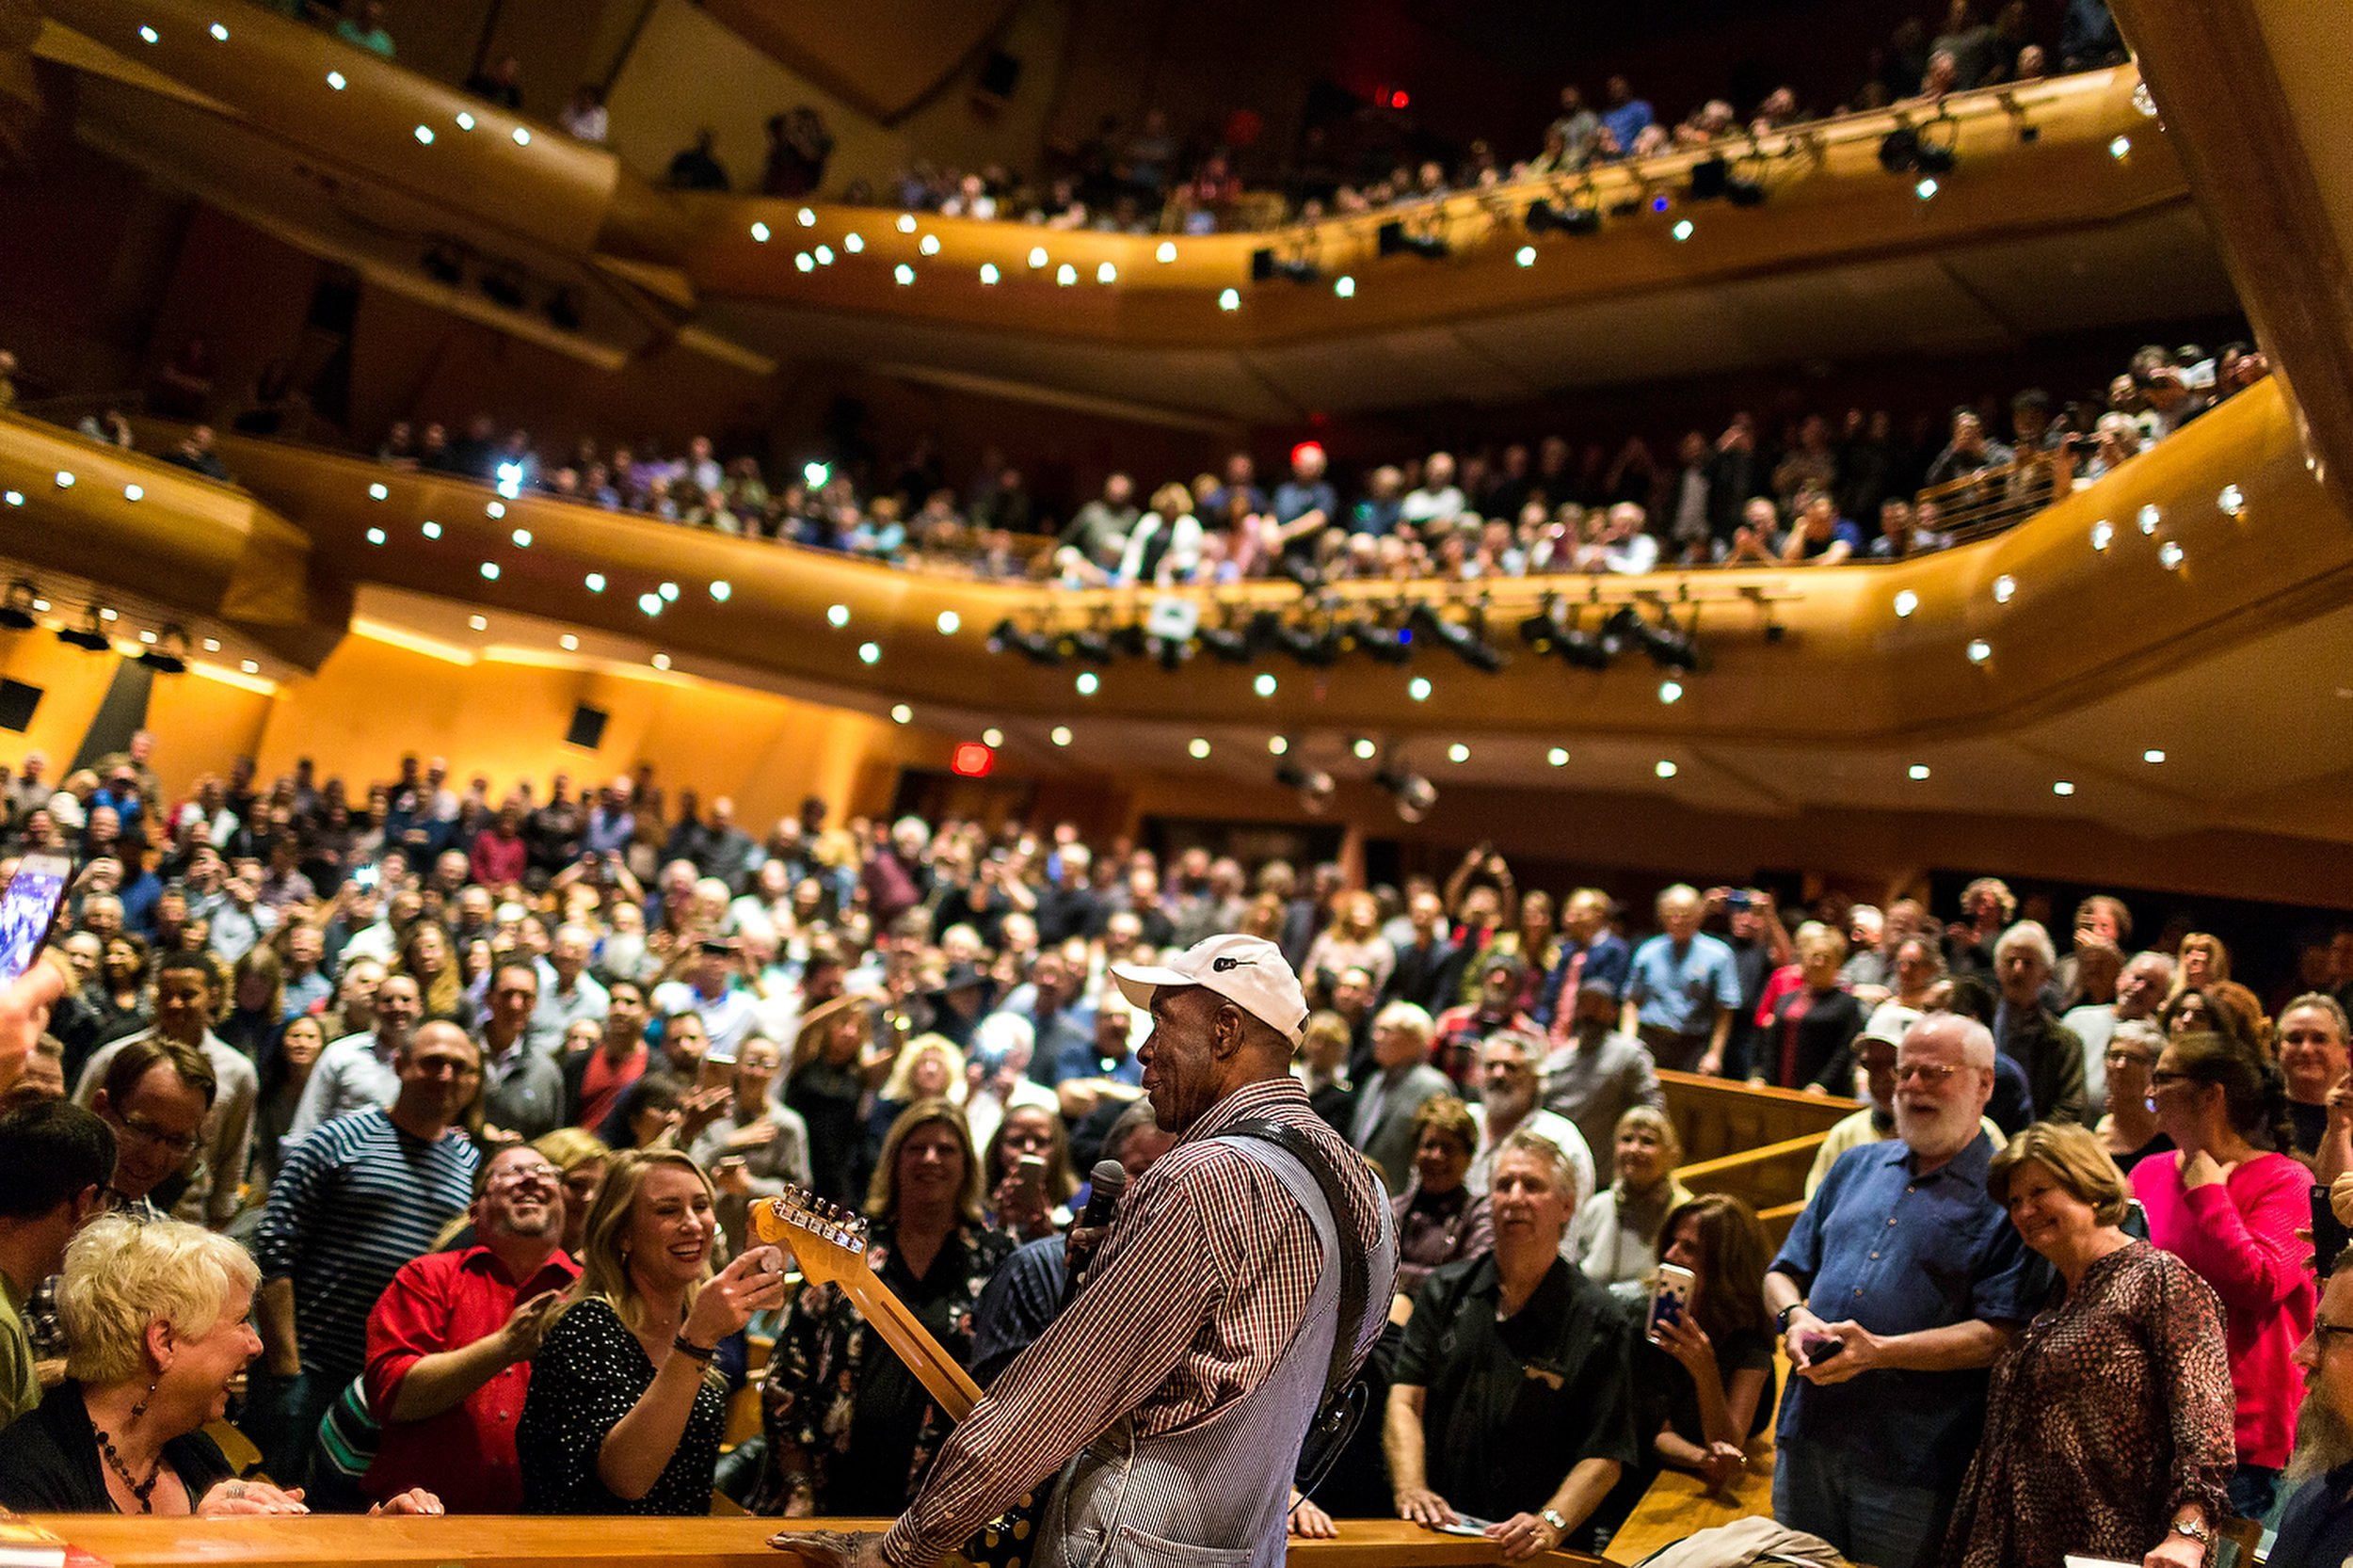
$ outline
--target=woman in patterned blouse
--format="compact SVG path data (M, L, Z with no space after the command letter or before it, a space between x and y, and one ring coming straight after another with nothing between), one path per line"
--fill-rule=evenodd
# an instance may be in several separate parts
M2059 1568L2070 1554L2189 1568L2207 1561L2205 1537L2228 1513L2227 1493L2233 1461L2233 1400L2219 1298L2185 1262L2120 1230L2131 1191L2094 1134L2077 1126L2040 1122L1993 1157L1987 1183L2027 1245L2054 1264L2064 1288L2058 1304L2034 1320L1993 1372L1986 1425L1946 1540L1945 1568Z
M763 1386L763 1425L770 1443L770 1465L754 1500L754 1511L793 1516L895 1516L912 1500L951 1425L924 1388L839 1288L806 1287L785 1310ZM961 1112L944 1097L912 1104L894 1123L884 1144L865 1208L872 1223L867 1262L881 1281L959 1364L969 1361L975 1304L1015 1240L984 1224L979 1163Z
M1493 1240L1487 1197L1471 1193L1465 1183L1480 1134L1463 1100L1442 1094L1426 1102L1415 1117L1416 1142L1412 1179L1406 1190L1390 1199L1398 1233L1397 1293L1411 1299L1429 1273L1447 1264L1479 1256L1492 1249Z

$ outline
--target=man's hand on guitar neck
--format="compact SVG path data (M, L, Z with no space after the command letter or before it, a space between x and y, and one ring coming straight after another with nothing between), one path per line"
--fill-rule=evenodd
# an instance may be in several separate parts
M881 1552L882 1535L878 1532L807 1531L781 1531L768 1539L770 1546L798 1556L808 1568L890 1568Z

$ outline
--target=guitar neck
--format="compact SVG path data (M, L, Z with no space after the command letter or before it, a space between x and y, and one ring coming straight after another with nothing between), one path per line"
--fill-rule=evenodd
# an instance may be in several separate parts
M982 1398L982 1390L905 1305L872 1272L863 1270L838 1282L868 1321L928 1391L951 1421L962 1421Z

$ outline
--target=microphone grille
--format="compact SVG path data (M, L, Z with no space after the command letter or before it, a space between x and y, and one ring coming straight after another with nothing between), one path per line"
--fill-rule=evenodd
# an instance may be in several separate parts
M1097 1162L1090 1175L1094 1190L1115 1192L1123 1191L1128 1179L1125 1166L1116 1160L1105 1159Z

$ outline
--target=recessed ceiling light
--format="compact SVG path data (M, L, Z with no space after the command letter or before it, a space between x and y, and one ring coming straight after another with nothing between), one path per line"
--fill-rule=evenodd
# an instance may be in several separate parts
M834 603L827 608L826 618L829 624L836 629L845 628L852 616L848 606L842 603Z
M57 488L63 489L72 488L76 482L76 475L70 471L60 471L56 472L55 482Z
M2090 532L2090 542L2095 552L2105 552L2113 541L2114 530L2112 525L2106 519L2095 522Z
M1342 275L1335 280L1334 290L1336 296L1344 299L1353 298L1356 291L1355 280L1350 275Z
M1375 743L1369 738L1359 738L1353 743L1352 751L1356 758L1363 760L1369 760L1375 756L1377 749Z
M1537 259L1537 251L1533 246L1522 246L1515 253L1514 259L1517 264L1524 268L1532 266Z
M250 659L246 659L241 662L240 669L248 675L256 675L260 673L260 667L257 661Z
M154 645L158 640L156 632L149 629L141 629L138 639L145 645Z
M566 651L576 651L580 646L577 634L566 633L559 637L559 646Z
M2072 781L2060 780L2055 782L2052 787L2054 794L2060 796L2071 796L2076 792L2076 786Z
M100 619L106 622L113 622L119 618L119 613L111 608L102 608L99 613Z
M832 265L836 258L835 254L829 246L821 244L817 246L812 253L819 265Z
M217 638L208 637L202 640L202 647L205 651L212 652L219 652L221 645Z
M2185 551L2177 541L2168 540L2159 548L2158 558L2161 566L2169 570L2179 569L2185 559Z
M1066 747L1072 743L1073 733L1067 726L1056 726L1049 732L1049 740L1056 747Z
M715 580L710 584L708 590L711 598L716 601L725 602L731 598L731 584L726 580Z
M1547 753L1547 763L1554 767L1565 766L1570 759L1570 754L1565 748L1554 746Z
M1414 701L1425 701L1432 695L1432 684L1426 677L1415 676L1408 683L1408 695Z
M532 140L531 134L527 128L520 126L516 126L512 132L512 138L517 145L526 147L530 145Z
M992 263L983 263L979 269L979 280L984 285L995 285L1000 280L1000 275L998 267Z
M1099 284L1109 285L1116 282L1117 271L1114 264L1109 261L1104 261L1096 267L1096 280Z
M1288 753L1289 747L1288 740L1285 736L1278 734L1270 737L1267 744L1269 752L1273 755L1280 757Z
M2153 764L2163 764L2167 760L2167 754L2163 749L2151 748L2144 751L2143 760L2145 763Z
M477 632L487 631L488 623L486 616L476 614L470 616L469 623L471 630Z
M872 666L878 662L882 651L877 642L868 641L860 645L857 650L857 656L862 663Z
M1922 200L1932 200L1941 188L1937 180L1932 177L1924 177L1915 184L1915 194Z
M919 243L919 249L921 254L927 257L937 255L941 248L939 239L935 235L925 234Z
M917 220L912 214L903 214L897 218L895 226L901 233L913 233L917 227ZM808 221L813 224L814 218L813 214L810 214ZM803 208L802 212L807 213L808 209Z
M796 211L796 221L804 228L815 227L817 219L816 215L810 207L804 206ZM911 216L903 216L901 222L903 232L913 232L914 220Z
M2158 506L2153 503L2142 505L2137 514L2137 526L2144 536L2153 535L2161 521L2162 515Z
M1208 739L1201 737L1194 737L1188 744L1189 754L1195 760L1206 760L1210 754L1210 744Z
M420 144L430 146L435 142L435 134L429 126L419 123L414 129L413 135Z
M1996 578L1993 586L1993 596L1997 603L2007 604L2011 599L2016 591L2016 582L2013 576L2006 574Z
M1689 218L1678 220L1672 231L1673 236L1677 242L1689 241L1694 232L1694 225Z
M756 243L766 244L772 236L772 231L764 221L755 221L749 228L750 236Z
M484 561L479 568L480 574L485 580L497 581L501 574L501 566L493 561Z
M664 581L659 584L658 592L663 600L668 603L678 602L680 591L678 584L672 581Z
M511 536L512 542L519 548L530 548L534 541L534 536L530 529L519 528L512 532Z
M1047 265L1049 260L1048 254L1043 246L1032 248L1027 257L1027 264L1032 270L1041 269Z
M1470 751L1468 745L1458 742L1449 745L1448 751L1449 760L1459 765L1469 760Z
M666 653L657 652L651 656L650 663L653 667L658 670L666 671L672 667L672 661Z
M917 277L911 265L901 264L894 267L893 274L895 281L901 286L911 286Z
M795 269L805 274L813 272L816 264L814 259L807 252L798 252L794 258Z
M1990 643L1983 639L1972 639L1966 647L1966 655L1971 663L1981 664L1989 660L1993 651Z
M208 31L212 39L216 41L227 41L230 37L230 32L226 25L218 22L215 22L210 24Z
M144 499L144 488L136 484L126 485L124 491L125 500L132 503L136 503Z
M2129 154L2132 146L2129 136L2119 135L2112 138L2107 146L2112 157L2121 160Z
M2227 516L2234 519L2242 515L2245 508L2245 497L2240 488L2235 483L2224 486L2217 497L2217 507Z
M1257 695L1263 698L1274 696L1278 688L1277 678L1270 672L1261 672L1254 678L1253 688Z
M1076 691L1082 696L1095 695L1099 687L1099 679L1094 671L1081 671L1077 676L1074 682Z
M1926 764L1914 763L1908 768L1908 776L1914 781L1924 781L1930 777L1931 769Z
M152 45L160 42L160 34L151 25L142 24L138 30L138 35L145 43Z
M650 617L657 617L663 613L664 602L658 594L650 592L640 594L637 602L642 613Z
M1173 241L1163 240L1156 249L1156 260L1163 264L1176 261L1177 249Z
M589 572L585 578L585 585L591 593L602 593L608 584L604 574L598 572Z
M24 497L23 491L11 488L7 490L4 495L0 495L0 501L4 501L7 505L13 507L22 507L24 504Z
M950 610L940 612L936 618L936 624L939 634L952 636L960 628L960 617L957 612Z
M1662 759L1655 764L1655 775L1661 779L1673 779L1679 771L1676 763L1672 760Z
M455 118L455 122L461 131L471 132L475 126L474 117L469 112L461 111Z
M904 725L911 723L913 716L913 710L908 704L901 703L893 706L890 712L890 716L894 723Z
M340 71L331 71L327 73L326 81L332 90L341 91L344 89L347 84L345 78Z
M856 232L850 232L844 234L842 244L845 251L852 254L861 253L864 248L863 236Z
M504 517L506 509L503 502L495 500L486 504L486 515L493 520L499 520Z
M1679 701L1684 694L1684 688L1679 681L1670 679L1660 682L1657 693L1659 701L1663 704L1672 705Z
M1001 729L992 726L984 729L981 738L984 744L993 748L1000 747L1003 744L1003 735Z
M1895 597L1893 602L1894 613L1900 618L1909 616L1916 610L1918 603L1918 594L1913 590L1907 589L1898 592Z
M435 520L427 520L421 526L421 533L426 539L439 539L442 534L441 525Z
M1058 285L1065 287L1074 286L1078 280L1075 266L1065 262L1056 269L1056 280Z
M1239 290L1229 287L1222 291L1218 298L1218 308L1222 311L1231 312L1239 310L1241 302Z

